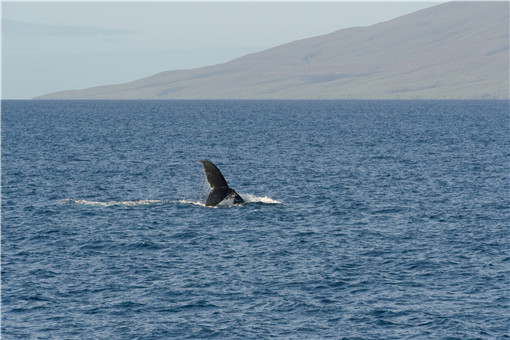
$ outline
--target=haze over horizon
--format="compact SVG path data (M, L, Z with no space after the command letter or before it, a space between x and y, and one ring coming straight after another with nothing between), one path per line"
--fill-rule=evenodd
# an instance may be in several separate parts
M373 25L405 14L436 5L441 2L355 3L338 2L318 3L91 3L25 3L3 2L2 11L2 99L26 99L52 92L131 81L165 71L195 68L227 62L238 57L270 48L293 41L330 33L343 28Z

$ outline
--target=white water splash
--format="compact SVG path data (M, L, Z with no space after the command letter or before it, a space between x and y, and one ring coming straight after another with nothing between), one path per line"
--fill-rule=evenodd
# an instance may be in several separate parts
M206 207L205 202L184 199L178 200L141 200L119 201L96 201L81 199L60 199L58 203L70 203L78 205L94 206L99 207L126 206L132 207L141 206L163 205L168 204L190 204L192 205ZM283 203L267 196L257 196L250 194L243 194L242 196L246 203L280 204ZM233 200L224 200L217 205L223 207L231 207L236 206L233 202Z
M189 204L199 206L201 206L206 207L205 202L195 201L191 200L181 199L182 200L178 200L172 201L172 203L179 204Z
M248 204L254 203L271 204L281 204L282 202L271 198L267 196L258 196L250 194L240 194L240 196L244 199L245 203L243 204ZM231 207L240 206L244 205L242 204L235 204L233 198L229 198L229 199L222 200L221 202L214 207L211 208ZM202 203L199 205L206 206L204 205L206 204Z
M145 200L123 201L95 201L79 199L63 199L58 202L65 203L73 203L79 205L83 205L103 207L118 206L137 206L158 205L167 204L171 201L159 200Z
M243 194L241 195L247 203L255 203L274 204L280 204L283 202L274 199L267 196L257 196L250 194Z

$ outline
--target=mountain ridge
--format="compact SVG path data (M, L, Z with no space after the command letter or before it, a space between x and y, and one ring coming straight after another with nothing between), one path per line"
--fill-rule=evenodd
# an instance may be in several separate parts
M325 35L294 41L235 59L226 63L189 70L166 71L128 83L52 93L35 99L509 99L508 40L508 2L450 2L428 8L384 22L365 27L356 27L339 30Z

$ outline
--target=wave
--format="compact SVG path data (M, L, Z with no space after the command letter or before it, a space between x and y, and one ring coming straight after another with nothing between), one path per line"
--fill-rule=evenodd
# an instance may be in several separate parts
M140 200L118 201L113 200L111 201L97 201L81 199L62 199L57 202L62 203L101 207L124 206L134 207L139 206L152 206L157 205L180 204L188 204L198 206L206 207L205 202L185 199L177 200ZM245 199L246 204L252 203L273 204L281 204L282 202L266 196L257 196L249 194L240 195ZM236 206L230 201L224 201L219 204L219 206Z

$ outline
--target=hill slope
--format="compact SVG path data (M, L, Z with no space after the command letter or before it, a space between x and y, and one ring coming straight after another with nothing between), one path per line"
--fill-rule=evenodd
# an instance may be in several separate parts
M36 99L478 99L489 98L506 99L509 95L509 2L452 2L429 8L382 23L367 27L343 29L327 35L297 41L236 59L228 63L190 70L170 71L124 84L97 87L83 90L58 92L43 96Z

